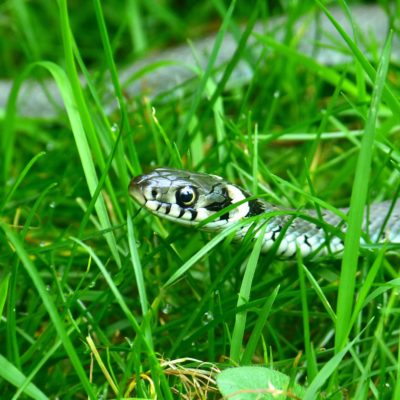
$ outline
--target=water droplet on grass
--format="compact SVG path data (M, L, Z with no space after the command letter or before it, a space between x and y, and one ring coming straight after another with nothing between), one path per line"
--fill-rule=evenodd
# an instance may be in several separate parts
M173 307L172 306L170 303L166 303L162 309L162 313L165 314L169 314L172 310Z
M119 127L117 123L113 123L111 127L111 131L114 133L117 133L119 131Z
M209 311L204 313L202 319L202 323L203 325L207 325L208 324L214 320L214 316L212 312Z

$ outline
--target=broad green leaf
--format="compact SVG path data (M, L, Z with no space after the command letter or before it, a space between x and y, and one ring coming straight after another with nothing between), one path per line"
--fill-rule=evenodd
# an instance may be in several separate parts
M302 398L305 389L296 383L293 387L289 387L290 377L278 371L269 368L254 366L241 367L226 369L217 376L217 384L219 389L223 395L231 400L273 400L296 399Z

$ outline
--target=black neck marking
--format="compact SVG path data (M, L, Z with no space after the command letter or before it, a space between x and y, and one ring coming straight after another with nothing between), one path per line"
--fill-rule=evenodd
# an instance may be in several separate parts
M248 202L249 207L249 211L246 217L250 217L254 216L259 215L265 212L265 206L262 201L258 199L255 199Z
M227 191L226 188L222 188L220 193L220 197L222 197L224 201L217 201L210 204L205 207L208 211L218 212L232 204L232 200L229 196ZM216 186L217 188L217 185L215 185L212 190L213 193Z

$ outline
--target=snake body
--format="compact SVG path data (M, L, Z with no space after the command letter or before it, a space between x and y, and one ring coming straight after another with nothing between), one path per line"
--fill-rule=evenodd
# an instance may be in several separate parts
M158 168L148 174L138 176L131 181L129 194L142 206L155 215L184 225L196 227L200 225L201 229L218 232L238 222L252 219L256 224L252 228L256 239L262 232L262 252L268 252L275 244L277 256L288 258L295 256L298 248L303 256L318 256L341 253L344 245L343 239L347 228L342 218L331 211L304 210L300 214L293 210L281 208L259 198L255 198L249 193L238 186L228 182L219 176L166 168ZM400 244L400 199L395 202L387 201L370 205L365 213L363 229L365 233L364 240L374 243L386 241ZM235 236L238 241L242 241L252 224L238 226ZM224 213L219 213L217 219L212 216L228 207L230 208ZM349 209L343 208L338 211L346 214Z
M216 35L211 35L204 38L196 39L190 38L191 44L185 44L153 54L120 69L119 77L125 93L129 100L138 96L146 96L155 101L182 95L182 89L191 81L195 82L207 67L216 42ZM296 44L295 51L322 65L335 65L352 63L353 59L342 37L327 16L316 8L291 24L291 45ZM339 6L328 7L330 12L337 22L352 39L357 31L358 37L369 39L357 41L357 46L367 59L374 60L382 47L395 14L388 6L386 10L376 4L349 5L349 14ZM17 113L24 117L46 119L54 119L64 112L64 101L54 80L46 79L39 82L33 79L27 79L19 90L17 105ZM270 18L256 24L246 46L256 61L260 56L263 61L268 62L270 56L276 53L280 43L285 43L288 31L287 18L282 16ZM213 78L218 82L221 78L221 68L230 61L238 46L238 37L228 32L224 37L213 65ZM254 66L246 60L240 60L235 66L225 88L237 87L248 82L254 74ZM11 80L0 80L0 116L4 111L11 94L12 84ZM400 37L396 34L393 38L391 61L400 64ZM104 108L109 113L118 109L118 104L108 90L103 100ZM102 85L112 85L106 78ZM86 81L82 75L81 81L84 86ZM262 42L267 38L271 43Z

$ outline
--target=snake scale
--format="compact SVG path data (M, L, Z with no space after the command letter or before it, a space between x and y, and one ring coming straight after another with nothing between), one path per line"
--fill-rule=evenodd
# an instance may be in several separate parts
M276 242L277 246L276 254L284 259L294 257L298 248L303 256L320 256L340 253L344 247L343 236L346 231L346 226L341 217L330 211L322 211L320 215L314 210L305 210L298 217L295 211L278 207L262 199L252 197L248 192L218 176L167 168L158 168L147 174L135 177L130 184L130 195L142 206L157 216L188 226L200 226L205 230L218 232L238 222L258 215L254 238L261 232L265 232L262 241L262 252L268 252ZM372 204L365 213L363 229L369 241L400 243L400 199L393 204L389 201ZM238 241L243 239L251 225L247 224L238 228L235 234ZM214 219L210 217L234 204L238 205ZM211 218L209 222L201 225L207 218ZM349 209L341 209L342 213L347 213ZM265 224L264 230L259 229Z

